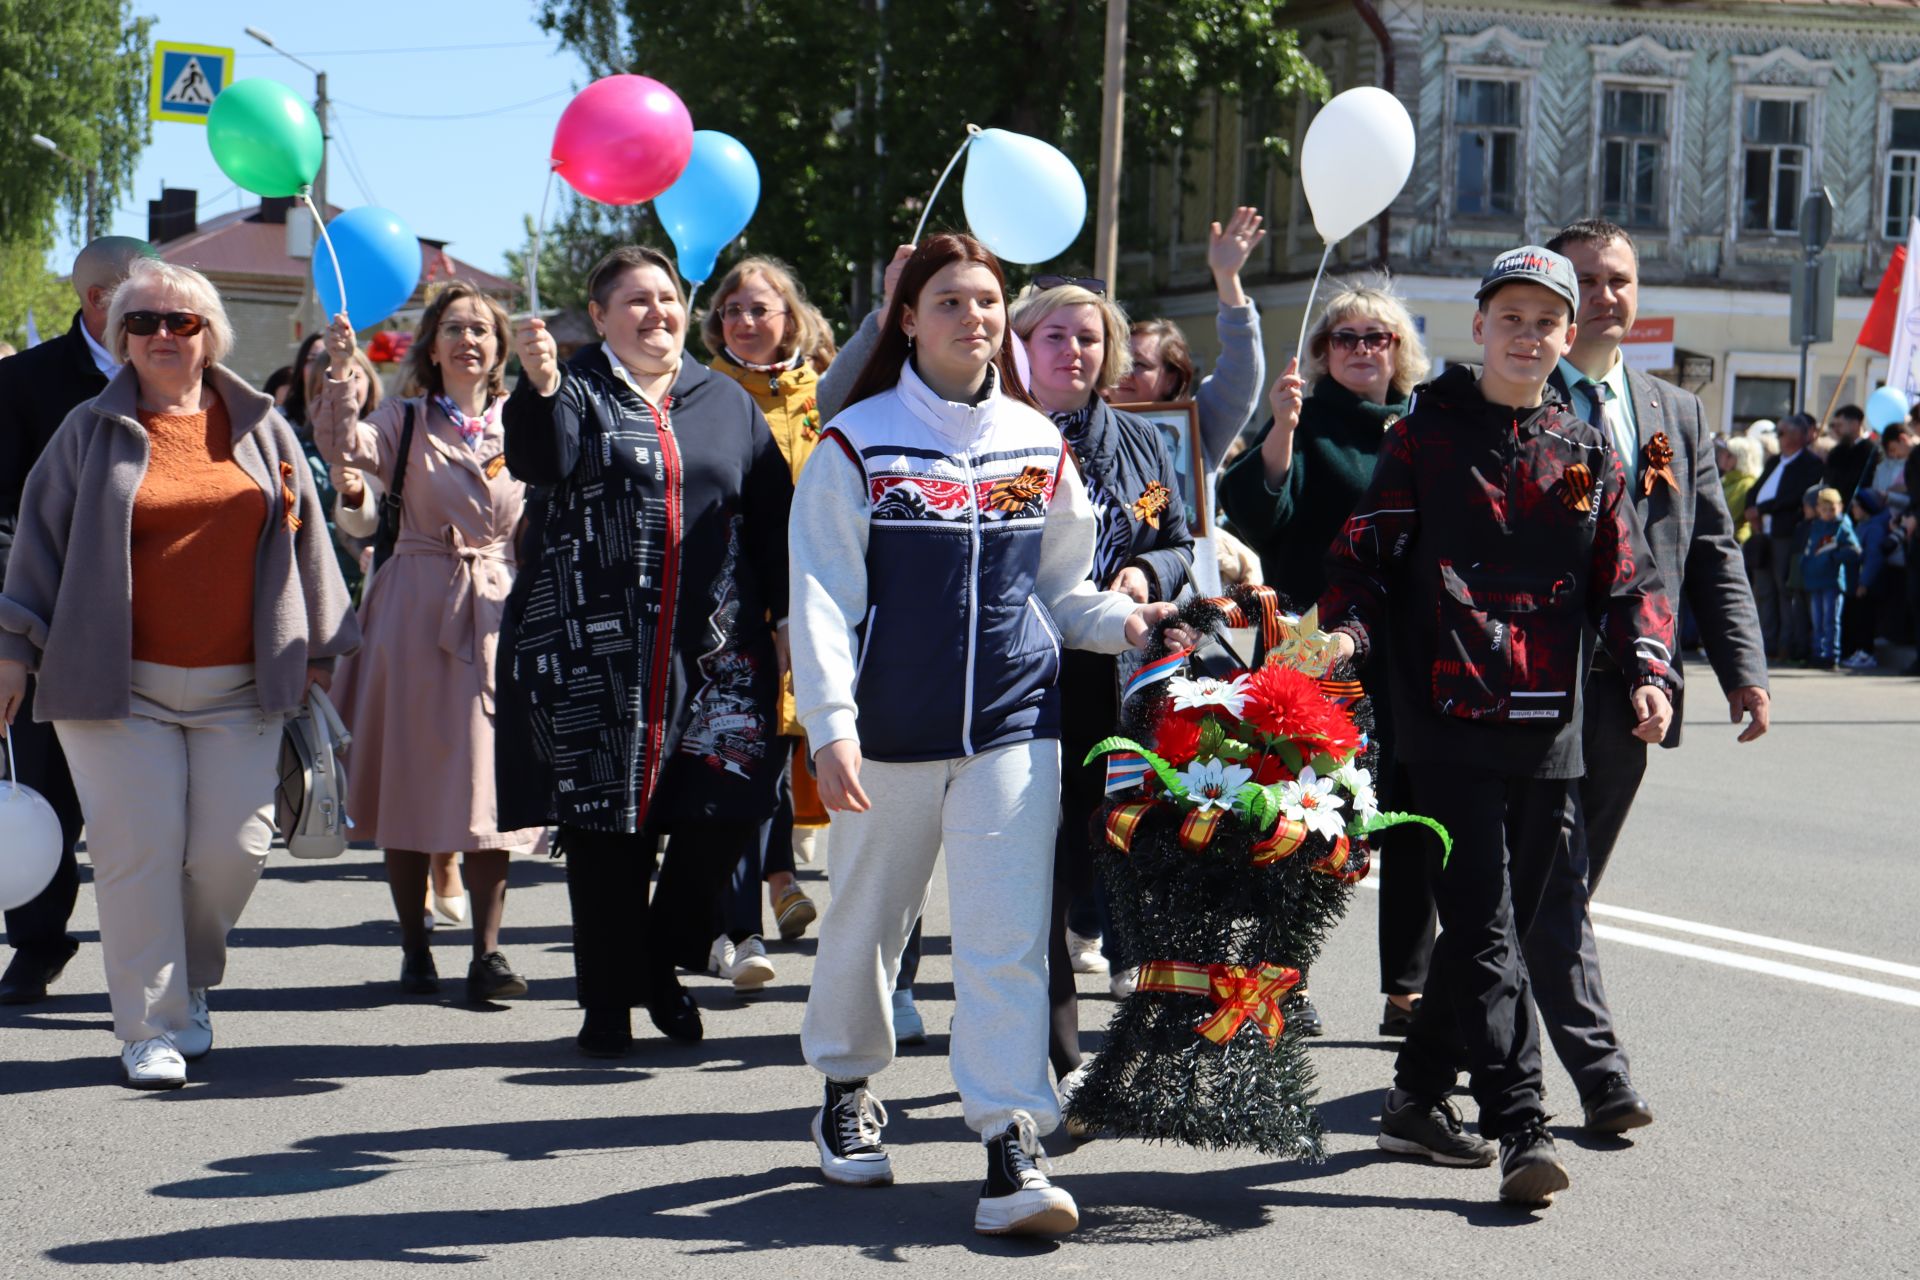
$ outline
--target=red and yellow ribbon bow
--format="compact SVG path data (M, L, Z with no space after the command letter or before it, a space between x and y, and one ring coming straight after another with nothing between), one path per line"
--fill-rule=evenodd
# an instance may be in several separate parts
M1299 970L1267 963L1249 967L1218 964L1207 965L1165 960L1148 962L1141 968L1136 990L1205 996L1215 1002L1215 1011L1195 1026L1196 1033L1219 1045L1225 1045L1246 1021L1253 1020L1272 1048L1286 1027L1279 1004L1301 980Z
M298 497L294 484L296 472L292 463L282 460L280 464L281 495L283 500L283 518L286 529L290 532L297 532L303 523L297 515Z

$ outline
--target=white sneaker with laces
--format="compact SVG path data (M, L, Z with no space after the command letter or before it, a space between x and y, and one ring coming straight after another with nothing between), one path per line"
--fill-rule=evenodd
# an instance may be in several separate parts
M1137 969L1130 967L1112 975L1109 984L1110 992L1115 999L1123 999L1134 994L1137 988Z
M1090 937L1077 934L1069 928L1066 935L1066 943L1072 970L1078 974L1105 974L1109 972L1109 963L1102 951L1102 939L1098 934Z
M191 1021L188 1027L171 1033L170 1038L184 1059L191 1062L205 1056L213 1046L213 1034L206 990L202 988L189 991L189 1013Z
M187 1080L185 1062L172 1040L165 1035L124 1044L121 1056L128 1084L133 1088L147 1090L163 1090L183 1087Z
M723 933L715 941L711 947L708 962L708 973L721 977L731 979L735 956L734 943Z
M727 973L736 991L744 993L757 992L776 977L776 971L767 955L763 940L753 935L733 948L733 961Z
M975 1231L985 1235L1055 1235L1069 1233L1078 1226L1077 1206L1069 1194L1049 1181L1051 1169L1041 1145L1034 1120L1028 1112L1015 1110L1005 1131L984 1137L990 1167L976 1211Z
M865 1080L843 1083L827 1080L823 1105L812 1117L811 1128L820 1156L823 1176L830 1182L852 1186L887 1185L893 1183L893 1172L880 1135L889 1120L884 1104L867 1089Z

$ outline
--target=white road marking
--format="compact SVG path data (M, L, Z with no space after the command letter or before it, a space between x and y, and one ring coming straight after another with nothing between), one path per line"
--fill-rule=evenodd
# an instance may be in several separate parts
M1592 903L1596 936L1616 942L1920 1008L1920 992L1877 982L1633 930L1598 922L1608 917L1755 948L1920 982L1920 967L1633 909ZM1358 883L1376 890L1380 887L1377 876L1369 876Z

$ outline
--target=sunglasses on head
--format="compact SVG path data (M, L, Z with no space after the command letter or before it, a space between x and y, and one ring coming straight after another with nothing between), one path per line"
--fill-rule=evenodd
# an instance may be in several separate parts
M1093 294L1104 297L1107 291L1107 282L1103 279L1095 277L1076 277L1054 274L1048 274L1035 277L1033 283L1036 288L1043 291L1068 286L1078 286Z
M1400 337L1393 332L1375 331L1360 333L1348 330L1336 330L1329 334L1329 342L1333 348L1349 353L1356 350L1381 351L1389 349L1398 343Z
M164 323L169 335L177 337L191 337L200 331L205 323L204 318L191 312L175 311L166 313L145 310L127 312L123 317L123 326L129 334L136 336L153 336Z

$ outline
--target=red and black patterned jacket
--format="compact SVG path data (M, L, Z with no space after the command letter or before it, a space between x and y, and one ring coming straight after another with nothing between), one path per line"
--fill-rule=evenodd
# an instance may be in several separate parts
M1319 603L1323 627L1350 633L1363 660L1378 627L1390 624L1389 667L1400 759L1416 762L1453 763L1541 777L1574 777L1583 772L1578 727L1592 626L1635 688L1650 683L1675 692L1679 680L1669 663L1676 632L1672 608L1647 548L1620 462L1603 434L1554 398L1529 411L1491 404L1481 394L1475 369L1458 365L1419 390L1408 415L1388 429L1369 487L1328 552L1328 588Z

